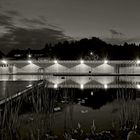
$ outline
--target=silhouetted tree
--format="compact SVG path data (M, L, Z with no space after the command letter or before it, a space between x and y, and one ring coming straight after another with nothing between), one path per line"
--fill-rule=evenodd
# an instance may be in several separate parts
M90 39L85 38L78 41L70 41L58 42L58 43L53 45L51 44L46 44L44 48L42 49L45 57L48 59L52 59L69 60L77 60L81 59L92 60L101 60L107 58L105 59L114 60L132 60L138 58L140 58L140 53L139 55L140 49L140 45L136 45L135 43L128 44L126 41L123 45L116 45L108 44L102 40L96 37L93 37ZM6 56L12 56L13 52L12 51ZM18 50L20 53L21 55L22 51L25 53L23 50ZM90 54L91 51L94 54Z

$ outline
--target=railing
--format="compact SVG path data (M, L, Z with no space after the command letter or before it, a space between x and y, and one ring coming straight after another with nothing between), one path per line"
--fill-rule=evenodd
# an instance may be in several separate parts
M7 97L1 100L0 101L0 106L1 106L9 102L17 99L23 96L24 94L25 96L30 93L32 93L30 92L34 89L33 88L37 86L37 87L41 87L44 83L43 81L39 81L39 82L35 84L25 88L25 89L19 92L14 94L14 95Z

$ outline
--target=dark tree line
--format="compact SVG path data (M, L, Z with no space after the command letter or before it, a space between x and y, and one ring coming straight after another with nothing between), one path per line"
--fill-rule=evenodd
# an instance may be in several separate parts
M15 49L10 52L7 56L8 58L19 59L27 59L29 54L31 54L32 58L38 59L43 58L51 60L51 59L68 60L77 60L81 59L90 60L101 60L105 59L114 60L135 60L139 58L140 58L140 45L124 43L123 45L112 45L105 42L98 38L94 37L90 39L82 39L78 41L68 41L60 42L56 44L52 45L50 44L46 44L44 48L39 50L33 50L29 48L30 49L25 50Z
M123 45L114 45L108 44L105 42L99 39L99 38L94 37L90 39L82 39L78 41L72 41L70 42L66 41L62 43L60 43L60 42L52 46L51 44L46 44L45 48L43 49L46 54L45 54L46 56L51 58L52 59L68 60L83 59L93 60L97 59L98 60L102 59L117 60L133 60L139 57L140 57L140 45L124 43Z

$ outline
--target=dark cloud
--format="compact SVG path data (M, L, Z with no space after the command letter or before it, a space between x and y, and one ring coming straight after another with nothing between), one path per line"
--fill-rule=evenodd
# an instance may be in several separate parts
M39 24L37 25L46 25L46 22L42 21L38 19L31 19L23 18L25 19L21 19L21 23L22 22L26 24L33 25Z
M64 31L65 30L58 25L48 24L49 27L60 30Z
M13 26L13 24L12 17L9 16L4 14L0 14L0 26L4 26L8 28L14 27Z
M60 28L54 25L48 23L46 19L41 19L40 17L36 18L32 18L28 19L29 18L24 18L20 17L19 19L19 23L17 26L16 23L13 21L15 20L13 16L12 15L16 16L20 15L18 12L14 11L7 11L6 13L0 14L0 26L8 30L8 32L3 33L3 34L0 38L0 50L1 50L6 53L15 48L23 49L28 48L39 49L44 47L46 43L55 43L59 41L63 41L67 39L72 39L66 36L65 37L64 31Z
M22 15L18 12L14 10L9 10L4 12L6 13L6 14L10 16L20 16Z
M31 19L25 18L21 19L20 21L26 25L30 27L34 27L33 28L38 25L41 27L42 25L43 29L45 27L58 30L64 31L60 26L60 25L55 24L51 24L47 21L46 17L42 16L37 17L39 18L29 18Z
M116 30L112 29L109 30L112 35L115 35L124 36L124 34Z
M2 50L7 53L10 50L14 48L25 49L25 48L29 48L38 49L43 48L46 43L55 43L59 41L63 41L69 38L63 34L65 33L62 32L62 31L50 29L45 28L39 29L31 29L19 28L15 28L17 29L13 29L9 34L5 34L1 39L0 37L0 42L1 50Z

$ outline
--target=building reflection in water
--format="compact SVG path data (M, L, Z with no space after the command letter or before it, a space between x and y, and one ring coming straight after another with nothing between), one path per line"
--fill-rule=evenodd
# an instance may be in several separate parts
M112 79L117 79L111 77L110 81L107 77L102 79L107 79L107 81L103 80L101 84L100 80L102 80L101 76L97 81L97 77L91 77L90 79L86 77L85 79L91 81L84 83L84 77L80 78L79 77L75 80L71 77L58 77L48 76L46 80L45 86L40 89L35 89L38 87L35 87L33 92L30 98L26 98L23 102L23 105L20 110L19 117L21 121L27 115L27 119L33 117L32 129L37 128L34 126L40 127L42 132L53 133L57 135L61 135L66 131L70 131L77 127L77 124L80 124L85 131L89 131L91 125L94 119L97 130L108 130L112 129L112 120L115 126L122 127L128 126L126 127L131 127L138 124L139 120L139 104L140 106L139 94L140 90L137 88L125 88L110 88L109 86L112 84L117 84L117 82L112 81ZM16 79L24 78L25 81L5 82L6 83L1 82L2 86L5 87L9 84L14 90L16 86L21 88L20 85L26 87L33 84L29 79L36 79L35 75L26 76L22 75L16 76ZM86 88L87 85L93 83L100 85L101 88ZM76 84L78 88L69 88L67 84ZM134 82L126 82L126 85L132 84L133 86ZM78 82L79 78L82 82ZM121 84L125 84L123 80ZM5 88L2 92L6 92ZM47 87L52 84L52 87ZM15 83L15 86L11 85Z

